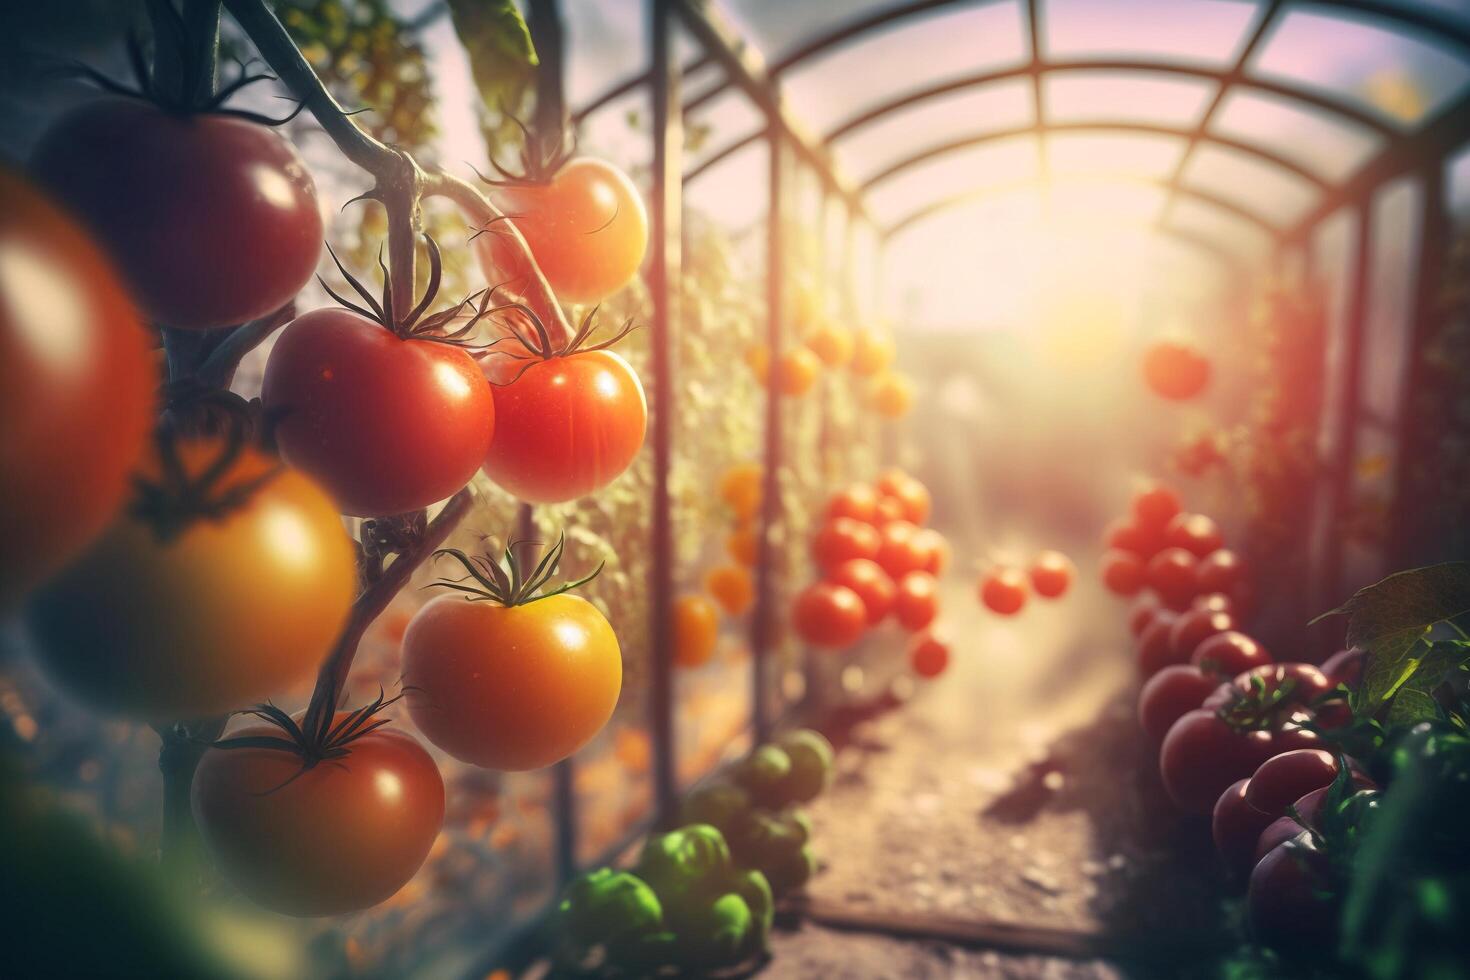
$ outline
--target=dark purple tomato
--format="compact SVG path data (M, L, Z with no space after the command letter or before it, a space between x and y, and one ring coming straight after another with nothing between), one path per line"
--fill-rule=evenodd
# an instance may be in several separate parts
M1243 881L1254 866L1257 843L1263 833L1272 823L1272 817L1251 806L1245 798L1249 779L1240 779L1230 785L1217 800L1212 815L1212 835L1217 851L1232 876Z
M1285 953L1319 954L1335 948L1341 903L1338 883L1333 879L1327 854L1315 844L1309 832L1304 831L1264 855L1251 873L1249 888L1249 910L1253 934L1259 943Z
M1160 775L1168 795L1183 812L1198 814L1210 813L1223 792L1236 780L1248 778L1271 752L1271 733L1263 730L1239 730L1232 727L1211 710L1200 709L1187 712L1168 730L1160 750Z

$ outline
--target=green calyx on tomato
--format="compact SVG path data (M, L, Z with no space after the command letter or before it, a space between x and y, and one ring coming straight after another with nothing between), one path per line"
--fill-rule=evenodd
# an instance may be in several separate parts
M505 320L515 340L524 348L524 353L496 352L513 360L529 362L507 384L512 384L535 363L576 354L608 350L617 344L637 327L632 320L626 320L611 338L589 346L588 341L599 325L597 321L598 307L594 307L584 315L574 335L560 346L555 344L541 319L521 304L511 304L531 325L531 333L525 333L515 325L515 319Z
M374 702L334 718L330 712L323 712L315 723L310 711L301 724L280 708L268 702L239 713L257 718L280 730L281 735L252 734L222 738L212 743L213 748L226 750L239 749L274 749L292 753L300 757L303 769L308 769L323 761L343 758L350 754L352 743L391 723L392 719L377 717L381 712L403 698L402 694L389 698L381 690Z
M548 588L548 584L557 571L565 546L564 534L542 557L530 573L526 574L516 550L520 542L508 542L500 562L480 555L473 557L457 549L442 549L435 552L435 557L447 555L458 561L465 569L474 585L465 584L466 579L440 580L432 585L464 593L469 601L491 601L505 607L521 606L542 599L566 593L590 582L602 571L606 562L600 562L592 572L581 578Z

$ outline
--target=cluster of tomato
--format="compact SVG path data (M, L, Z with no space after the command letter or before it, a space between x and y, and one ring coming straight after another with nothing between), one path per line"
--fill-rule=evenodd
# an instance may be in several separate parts
M1038 553L1025 571L1012 565L998 564L987 570L980 580L978 594L980 601L991 611L1004 616L1015 615L1023 609L1032 590L1042 599L1058 599L1067 592L1075 575L1075 566L1066 555L1058 551L1048 549Z
M812 646L828 650L845 650L890 617L911 636L906 650L911 666L920 677L935 677L949 665L949 644L934 627L939 611L938 577L950 561L949 545L938 531L924 526L931 510L931 495L921 482L898 469L888 469L872 484L854 484L834 494L827 502L822 523L811 536L811 553L821 578L798 594L790 616L798 635Z
M358 550L340 516L365 517L363 551L398 550L424 509L457 493L481 470L523 501L568 501L601 488L626 468L642 446L647 410L638 377L616 353L587 343L588 329L561 346L522 322L487 358L467 333L491 305L489 295L429 314L439 277L437 246L430 241L431 285L418 304L375 298L348 276L360 299L291 318L269 354L261 395L265 424L225 393L242 338L259 343L267 325L316 273L325 230L315 184L297 150L262 120L209 102L177 101L144 79L135 97L102 97L63 116L39 140L31 165L50 196L0 170L0 427L1 607L21 606L40 665L65 688L98 710L161 725L235 712L309 678L341 641L359 588ZM195 817L219 869L241 892L285 913L319 915L363 909L390 896L416 872L442 827L445 788L436 763L413 735L381 729L382 699L360 710L293 717L266 703L250 711L261 723L230 732L205 754L192 788ZM496 769L539 769L571 754L606 724L621 690L621 657L612 627L592 604L549 583L560 548L534 569L458 554L468 574L418 612L404 636L403 665L409 711L423 736L456 759ZM597 302L636 275L648 239L644 208L627 176L599 161L571 160L546 179L500 186L493 193L531 250L498 225L476 243L489 281L515 288L539 273L562 302ZM168 328L169 353L204 352L170 365L167 415L160 425L158 335L144 324ZM230 423L195 422L200 406L223 406ZM275 446L257 445L260 428L271 428Z
M1345 757L1333 754L1318 732L1340 728L1352 719L1345 692L1358 681L1363 659L1359 650L1343 651L1321 665L1276 661L1264 646L1243 630L1253 592L1245 562L1225 548L1213 520L1183 511L1177 496L1163 487L1151 487L1134 498L1132 517L1116 523L1106 535L1112 549L1103 560L1103 581L1115 592L1131 596L1145 590L1128 616L1142 685L1137 706L1139 725L1158 750L1159 775L1169 798L1185 814L1212 814L1214 841L1225 864L1236 878L1249 878L1251 911L1258 938L1269 945L1283 939L1276 932L1282 922L1295 921L1295 935L1331 936L1337 909L1312 893L1322 885L1320 867L1314 870L1324 812L1330 804L1334 816L1362 804L1353 798L1374 786L1351 762L1340 780Z
M892 341L872 329L851 331L838 326L822 315L803 313L802 320L811 324L805 331L803 342L787 349L773 366L770 347L764 344L755 344L746 349L746 362L763 386L774 379L779 391L787 397L803 397L812 390L823 368L849 370L853 375L867 380L866 401L875 413L886 418L900 418L908 413L914 401L914 386L908 376L891 367L896 352Z

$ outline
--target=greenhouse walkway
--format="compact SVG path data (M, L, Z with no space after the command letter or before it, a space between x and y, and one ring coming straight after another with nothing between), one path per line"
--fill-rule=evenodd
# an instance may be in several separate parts
M985 613L964 583L951 579L943 602L955 646L950 670L900 709L853 726L839 755L837 783L812 813L823 866L811 884L809 914L799 928L777 933L774 960L763 976L845 978L1013 977L1084 978L1180 976L1185 964L1219 938L1217 881L1206 826L1179 823L1164 803L1127 694L1132 672L1131 648L1118 626L1122 617L1083 581L1073 595L1005 620Z

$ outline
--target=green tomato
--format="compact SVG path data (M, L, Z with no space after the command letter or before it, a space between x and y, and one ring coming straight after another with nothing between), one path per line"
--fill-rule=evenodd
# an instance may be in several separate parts
M744 898L732 892L692 909L678 933L680 945L688 962L693 965L709 966L734 963L745 954L754 925L752 913Z
M736 892L744 900L752 915L753 925L747 945L747 954L766 949L770 931L774 921L774 896L770 885L763 873L758 870L748 870L736 876Z
M801 848L805 840L802 826L786 815L766 812L757 812L752 814L740 833L731 838L730 845L733 853L742 866L759 868L763 871L779 863Z
M834 753L830 742L819 733L809 729L799 729L783 735L776 744L787 754L792 767L782 786L783 801L788 803L809 802L822 793L830 784L833 775Z
M779 806L784 801L785 783L792 770L791 759L784 750L774 745L766 745L758 748L734 768L734 777L749 793L752 798L763 804Z
M724 892L731 872L731 858L727 843L718 829L706 824L693 824L669 833L648 837L634 872L651 887L658 897L671 924L676 924L694 906L708 903L714 897Z
M715 783L697 789L686 798L681 809L682 819L687 823L702 823L714 826L728 836L747 819L751 805L749 794L739 786L726 783Z
M814 854L809 846L803 846L762 868L775 895L783 895L803 887L810 879L816 871L816 862Z
M653 889L633 874L602 867L573 880L565 889L557 911L557 927L579 956L592 946L605 945L612 951L636 938L660 931L663 921L662 906Z

